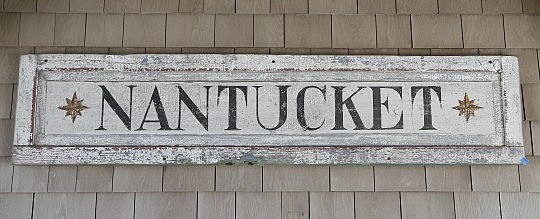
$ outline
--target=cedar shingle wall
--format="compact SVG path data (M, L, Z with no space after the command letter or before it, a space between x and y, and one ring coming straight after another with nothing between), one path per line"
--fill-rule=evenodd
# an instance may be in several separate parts
M539 51L540 47L540 1L536 0L0 0L0 218L206 218L388 218L538 218L540 213L540 97ZM514 55L519 56L524 105L524 134L529 165L523 166L239 166L12 166L10 158L17 85L19 55L34 53L99 53L108 54L153 53L234 53L257 54L334 54L369 55Z

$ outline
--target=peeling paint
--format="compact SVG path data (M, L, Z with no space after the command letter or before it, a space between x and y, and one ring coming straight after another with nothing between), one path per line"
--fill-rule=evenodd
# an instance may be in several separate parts
M516 57L494 56L457 57L441 56L416 57L412 56L329 56L258 55L124 55L26 55L21 58L21 65L13 155L13 163L22 165L107 164L235 164L251 165L274 164L519 164L524 153L521 129L521 103L518 66ZM497 94L493 103L495 120L492 134L462 135L449 136L436 133L426 134L411 134L395 133L389 136L351 134L299 135L295 137L285 137L278 135L258 136L252 129L234 136L225 134L215 135L164 135L154 133L126 138L116 135L91 135L87 133L78 135L49 134L44 127L48 120L43 118L47 113L42 106L48 81L101 83L108 82L118 83L127 81L144 82L168 82L232 81L238 83L276 81L298 84L313 81L333 83L372 82L403 84L428 81L440 83L447 82L479 82L490 84Z

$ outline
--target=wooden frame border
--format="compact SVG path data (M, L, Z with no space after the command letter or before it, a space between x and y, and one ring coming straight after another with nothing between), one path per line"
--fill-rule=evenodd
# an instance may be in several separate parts
M401 56L302 56L280 55L130 55L125 56L101 55L22 55L20 69L17 112L31 112L30 116L17 113L13 152L13 163L27 165L101 164L232 164L239 163L262 164L513 164L520 163L524 155L523 140L521 127L522 113L518 65L516 57L502 56L463 56L455 57L447 56L409 57ZM285 71L313 72L320 71L392 72L412 72L421 73L442 72L459 73L490 72L500 74L503 106L503 117L505 146L499 147L338 147L157 147L72 147L68 146L54 147L43 145L34 145L34 122L39 72L75 71L92 72L125 71L159 71L163 72L184 71L196 71L200 72L215 71L229 72L234 71L257 71L262 72Z

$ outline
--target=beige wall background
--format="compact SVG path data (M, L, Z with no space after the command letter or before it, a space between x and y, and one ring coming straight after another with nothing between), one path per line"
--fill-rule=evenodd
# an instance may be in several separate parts
M539 51L540 45L540 1L534 0L0 0L0 218L268 218L540 218L540 97ZM19 55L42 53L88 53L111 54L150 53L210 53L398 55L514 55L519 57L524 105L523 126L529 165L483 166L210 166L13 166L10 159L17 85Z

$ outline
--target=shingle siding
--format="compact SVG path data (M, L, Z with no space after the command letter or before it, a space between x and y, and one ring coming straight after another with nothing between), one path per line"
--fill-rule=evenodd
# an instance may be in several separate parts
M540 2L533 0L336 0L329 1L311 0L0 0L0 218L166 218L171 217L194 218L311 218L534 218L540 215L540 159L540 71ZM518 56L524 104L523 131L529 165L479 166L267 166L13 166L10 160L20 54L83 53L108 54L155 53L323 54L376 55L512 55Z

